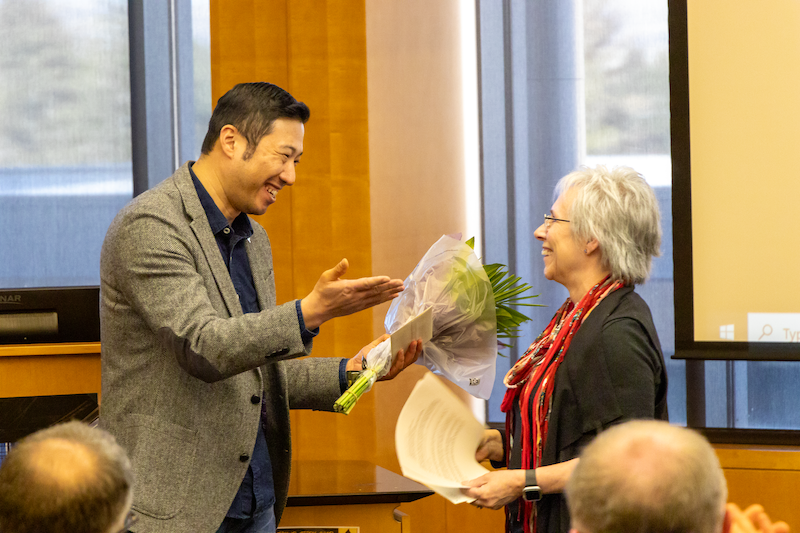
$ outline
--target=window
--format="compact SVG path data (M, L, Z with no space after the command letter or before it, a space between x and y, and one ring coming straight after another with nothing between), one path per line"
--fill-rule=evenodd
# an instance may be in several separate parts
M627 165L639 171L654 189L659 203L663 236L660 257L654 260L650 279L636 289L650 307L663 350L668 374L668 402L671 423L686 424L685 362L671 359L675 352L672 246L672 169L670 147L669 50L667 2L639 2L631 0L584 0L584 50L586 81L586 164Z
M178 165L197 154L211 113L208 1L173 0L162 3L134 4L134 33L130 35L127 0L87 0L77 3L64 0L33 0L23 2L0 0L0 70L4 77L0 89L0 112L5 119L0 126L0 220L4 230L0 236L0 246L5 252L0 267L0 288L99 286L99 253L105 233L116 212L134 196L135 173L144 175L137 193L169 176ZM143 89L146 75L173 83L153 89L156 83L134 94L133 108L149 114L150 123L132 119L131 78Z
M0 2L0 72L4 73L0 90L0 113L5 118L0 126L0 222L3 228L0 245L4 251L0 269L0 288L97 285L99 281L99 251L105 231L114 215L132 196L127 2L116 0L94 0L75 3L59 0L42 0L19 2L7 0Z
M667 3L626 0L585 0L581 2L528 3L521 0L479 1L479 26L485 261L503 263L533 286L545 308L523 310L533 318L507 359L499 359L495 388L487 406L487 422L498 423L505 419L499 408L502 398L504 373L545 326L567 295L562 286L543 279L540 252L532 233L541 221L541 214L550 210L555 182L581 164L628 165L641 172L654 188L660 204L663 230L662 256L655 261L649 282L636 289L650 306L661 341L669 377L669 409L672 422L686 423L685 363L669 359L674 352L670 127Z
M142 3L123 0L25 0L0 0L0 73L0 113L5 118L0 126L0 247L3 251L0 267L0 289L64 287L76 294L75 286L98 286L100 249L108 226L118 211L137 193L168 177L181 162L198 155L211 113L209 1L174 0ZM0 442L0 463L11 446ZM153 133L148 135L147 113L153 121L165 118L166 122L148 123ZM145 75L153 82L147 87Z

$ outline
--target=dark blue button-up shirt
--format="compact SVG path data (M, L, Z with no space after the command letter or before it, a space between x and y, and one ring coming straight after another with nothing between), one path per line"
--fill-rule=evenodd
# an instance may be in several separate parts
M244 313L260 312L260 308L244 241L252 236L253 230L248 217L245 213L240 213L230 225L190 167L190 171L198 197L204 209L221 254L228 269ZM226 516L234 518L248 518L274 505L275 497L272 470L266 439L263 431L258 431L248 470L229 510ZM302 339L306 343L319 333L319 329L311 330L306 329L299 300L296 300L296 308ZM339 374L341 391L346 390L346 360L341 361ZM263 401L262 397L262 419L260 427L265 428Z
M247 214L241 213L230 225L200 181L190 169L194 185L225 263L228 269L244 313L260 312L260 308L244 243L254 233ZM259 429L248 470L227 515L234 518L247 518L252 516L256 510L260 511L274 505L275 498L271 464L265 437L263 431ZM260 428L266 427L262 420Z

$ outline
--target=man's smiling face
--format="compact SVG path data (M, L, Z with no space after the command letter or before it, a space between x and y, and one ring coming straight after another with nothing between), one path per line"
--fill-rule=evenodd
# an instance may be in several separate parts
M235 170L230 173L230 181L224 185L226 195L233 209L252 215L264 214L268 206L275 202L278 192L285 186L290 186L296 181L295 168L303 152L304 125L298 120L281 118L274 121L271 132L260 140L253 153L245 159L247 144L245 138L238 134L242 142L237 144L235 159Z

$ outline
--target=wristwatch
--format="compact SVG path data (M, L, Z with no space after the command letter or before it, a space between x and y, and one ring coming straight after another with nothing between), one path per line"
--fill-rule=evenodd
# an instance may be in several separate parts
M541 488L537 485L530 485L532 486L527 486L523 488L523 498L527 501L539 501L542 496Z
M347 386L348 388L352 386L359 377L360 377L361 371L353 371L348 370L346 373Z
M525 470L525 481L526 485L523 489L522 497L527 501L539 501L542 496L542 492L536 480L536 469Z

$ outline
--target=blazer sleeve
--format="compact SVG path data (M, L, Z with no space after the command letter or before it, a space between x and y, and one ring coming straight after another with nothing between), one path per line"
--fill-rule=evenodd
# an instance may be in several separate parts
M183 214L157 205L137 209L115 219L104 243L101 266L104 304L115 317L115 325L129 331L149 330L162 347L174 355L182 368L191 375L206 382L215 382L271 362L307 354L311 346L303 346L294 302L267 309L259 313L242 315L241 310L227 307L223 293L233 291L232 299L236 301L235 291L229 277L214 277L214 272L227 272L221 257L206 256L197 236L198 229L189 225ZM135 351L135 344L150 341L131 337L128 348ZM217 249L212 236L204 221L211 244Z
M289 397L289 404L291 409L309 409L325 411L333 411L334 402L342 395L339 378L340 358L327 358L309 357L311 358L295 359L284 363L286 372Z

